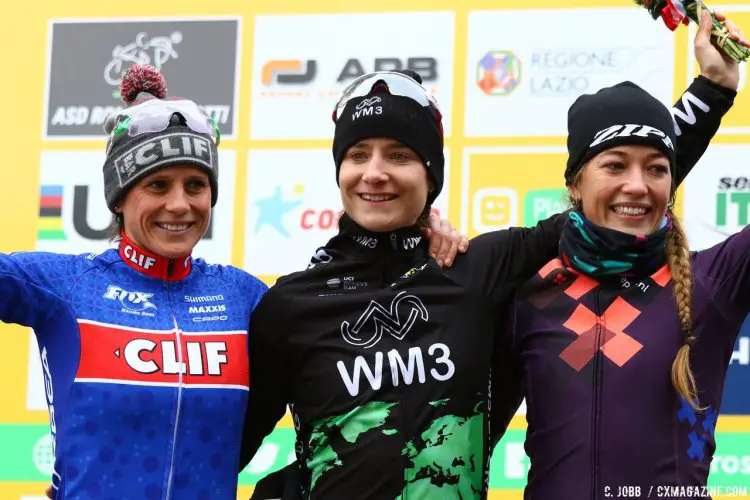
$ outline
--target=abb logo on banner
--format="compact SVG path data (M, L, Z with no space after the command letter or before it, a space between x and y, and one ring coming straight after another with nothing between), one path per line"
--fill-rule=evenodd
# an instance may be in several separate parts
M180 332L179 341L174 331L148 331L79 320L81 344L81 359L76 377L76 381L123 383L132 384L176 386L180 381L187 386L209 386L249 390L249 368L247 346L247 332L241 331L200 333Z

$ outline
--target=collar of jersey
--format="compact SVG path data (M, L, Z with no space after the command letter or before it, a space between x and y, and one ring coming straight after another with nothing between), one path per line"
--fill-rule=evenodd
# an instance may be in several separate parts
M420 227L416 225L409 226L386 232L376 232L365 229L352 220L348 215L344 214L339 221L339 236L352 243L354 248L367 253L379 254L386 253L412 253L420 249L423 238Z
M167 281L178 281L184 279L189 275L191 268L191 255L186 256L175 259L171 259L157 255L138 246L129 239L124 232L122 232L118 252L123 261L131 267L141 273L151 277Z

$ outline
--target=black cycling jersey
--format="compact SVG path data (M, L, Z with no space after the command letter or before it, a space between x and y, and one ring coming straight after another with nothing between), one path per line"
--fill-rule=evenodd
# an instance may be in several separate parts
M557 254L557 243L566 216L554 216L531 228L514 228L474 237L467 253L456 258L453 267L443 270L427 254L427 243L416 226L385 233L368 232L344 215L339 234L318 250L308 269L282 278L266 293L256 309L250 326L251 392L244 437L242 463L248 462L289 405L297 431L297 454L303 498L412 499L451 498L486 499L489 460L493 446L519 405L518 386L497 388L498 379L491 376L490 369L503 304L517 288ZM676 175L681 181L703 153L732 102L711 84L699 79L687 90L705 106L699 120L682 120L678 144L678 160L685 170Z
M427 255L427 243L416 226L384 234L369 233L344 216L340 232L316 256L309 269L281 279L261 300L251 322L251 377L253 388L249 427L256 429L264 425L269 433L289 402L298 431L298 458L302 465L303 487L314 498L478 498L485 489L485 474L490 450L488 420L489 367L498 308L518 284L554 256L564 217L556 216L531 229L518 228L483 235L471 241L471 251L458 257L451 269L442 269Z

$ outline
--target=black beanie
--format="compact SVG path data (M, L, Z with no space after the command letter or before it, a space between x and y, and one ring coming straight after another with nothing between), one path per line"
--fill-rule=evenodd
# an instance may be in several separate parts
M621 145L643 145L655 147L661 151L669 158L673 175L675 170L675 152L676 134L671 113L667 107L643 89L630 81L625 81L610 87L603 88L594 94L585 94L579 97L570 108L568 114L568 133L567 146L569 155L565 175L566 185L570 185L588 160L602 151Z
M381 137L397 140L413 150L420 156L434 185L434 190L428 194L427 204L432 204L441 192L444 181L444 146L442 126L434 112L409 98L391 94L384 88L376 88L374 92L366 96L351 99L346 105L336 123L332 150L336 168L336 181L338 185L340 168L347 150L358 142L368 138ZM413 71L404 70L399 71L422 84L421 77Z
M138 125L127 123L130 118L128 112L137 106L152 101L176 102L184 101L194 105L191 101L175 97L167 98L166 82L160 72L150 65L134 65L128 69L122 80L120 94L127 107L108 116L104 124L104 130L109 135L103 169L105 198L108 208L114 213L116 204L140 179L168 166L178 164L189 164L200 168L208 174L211 191L211 206L215 206L218 196L218 155L216 143L211 135L195 132L188 127L184 117L175 112L169 120L167 127L160 131L131 136L128 131ZM205 118L209 123L210 119L206 114Z

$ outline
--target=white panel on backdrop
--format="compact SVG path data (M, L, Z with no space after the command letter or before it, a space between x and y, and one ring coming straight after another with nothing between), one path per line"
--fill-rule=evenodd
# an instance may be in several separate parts
M338 232L337 219L342 206L330 149L311 149L307 150L254 150L249 153L248 169L244 268L253 275L281 275L305 269L316 249L322 246ZM445 182L441 194L433 205L442 217L447 217L448 209L447 203L449 188L449 152L446 148Z
M48 212L41 212L39 237L36 246L37 250L73 254L104 251L109 236L107 229L111 220L111 214L105 204L102 169L105 153L89 151L45 151L41 157L40 190L41 194L40 203ZM220 151L220 180L219 197L212 213L212 224L209 234L200 241L193 252L193 256L205 258L210 263L231 264L234 205L234 188L236 165L236 153L231 150ZM57 203L62 216L55 213L51 206Z
M414 69L423 76L423 83L437 98L444 116L444 130L449 134L451 122L454 38L454 12L417 12L279 16L255 16L251 121L251 138L256 139L329 139L333 133L332 112L339 94L356 76L377 69L394 69L397 65Z
M684 184L684 221L690 248L696 250L701 250L719 243L740 230L750 222L749 214L750 208L750 145L711 145L696 167L691 171Z
M466 136L533 136L566 135L567 110L580 94L593 92L624 80L630 80L643 87L671 107L673 93L674 33L656 23L641 9L632 7L621 9L515 10L505 11L475 11L469 13L469 21L466 78Z

